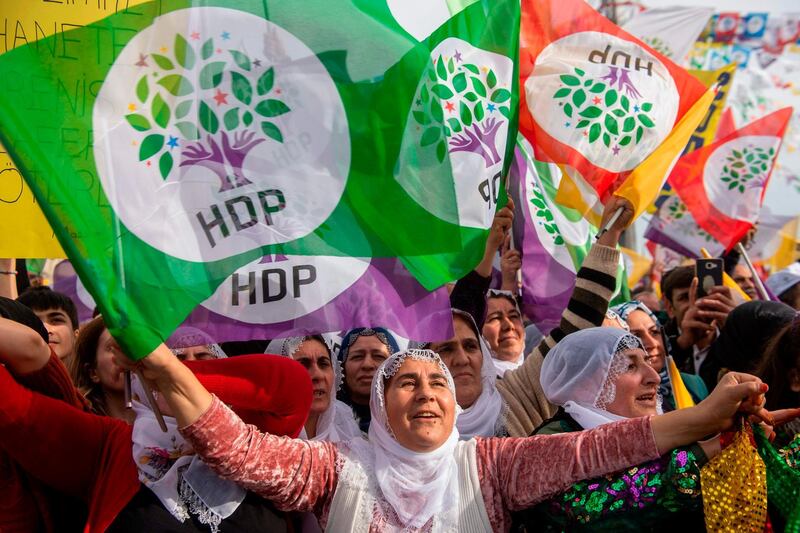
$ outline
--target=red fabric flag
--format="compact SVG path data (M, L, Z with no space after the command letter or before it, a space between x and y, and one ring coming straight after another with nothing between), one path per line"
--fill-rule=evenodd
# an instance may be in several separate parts
M792 114L792 107L787 107L757 120L706 147L697 150L681 158L670 175L669 181L685 204L698 224L729 250L741 239L757 220L769 179L789 120Z
M566 173L558 194L558 201L587 214L590 209L599 212L608 195L615 193L631 200L639 213L651 203L694 129L704 116L713 97L699 81L667 58L609 21L582 0L523 0L520 45L520 105L519 130L534 146L536 159L558 163Z
M732 110L731 108L726 108L721 115L715 136L715 140L723 139L733 133L736 129L735 121Z

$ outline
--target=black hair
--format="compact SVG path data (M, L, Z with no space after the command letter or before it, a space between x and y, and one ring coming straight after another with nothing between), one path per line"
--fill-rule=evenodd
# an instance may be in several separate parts
M694 267L688 265L676 267L664 274L661 284L662 295L667 301L672 302L672 293L678 289L689 288L695 275Z
M34 311L45 311L49 309L54 309L63 310L68 316L72 325L73 330L79 329L79 320L76 306L70 297L65 294L55 291L44 285L39 287L31 287L26 290L18 297L18 301Z

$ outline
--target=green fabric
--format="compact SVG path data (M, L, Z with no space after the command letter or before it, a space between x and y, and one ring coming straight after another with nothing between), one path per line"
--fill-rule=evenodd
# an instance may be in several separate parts
M423 123L432 120L412 106L422 80L435 77L432 49L453 36L480 50L504 56L517 64L519 4L510 0L484 0L468 6L419 44L375 3L328 0L285 2L264 0L159 0L121 11L102 20L15 49L0 56L0 70L18 89L0 93L0 139L24 176L85 286L95 299L111 331L129 355L138 358L147 354L163 339L234 270L267 254L407 257L411 272L430 290L469 272L480 258L488 231L459 224L451 161L440 152L447 150L446 125L434 125L425 130L406 126L410 115ZM308 235L280 244L248 248L220 258L180 258L158 249L125 226L98 178L93 136L97 129L93 119L99 93L124 46L161 17L196 6L220 6L269 19L309 47L330 75L346 113L347 131L335 132L348 137L351 154L344 192L329 216ZM166 144L167 135L147 133L157 125L167 130L182 114L177 97L188 94L180 73L190 72L187 63L208 61L196 84L211 86L230 76L233 96L247 105L251 100L261 117L276 117L304 104L278 94L280 61L276 62L274 79L265 73L258 78L235 77L232 60L215 76L213 53L224 54L226 33L201 41L189 36L190 28L180 28L164 38L163 53L142 58L162 68L162 76L137 82L135 95L141 100L141 113L131 90L131 111L119 125L142 131L143 140L133 148L142 162L153 163L166 180L186 160L176 159ZM196 108L191 123L183 125L181 143L203 140L196 132L233 131L253 120L253 112L215 113L221 104L190 91ZM406 163L437 183L436 214L422 206L399 182L396 175L403 142L417 142L422 157ZM515 71L510 88L489 90L485 102L502 100L508 125L508 154L516 128L517 76ZM265 118L255 133L281 150L285 132ZM251 73L252 57L230 50L241 72ZM167 90L177 98L155 99L155 91ZM430 107L442 108L438 94L430 97ZM492 69L476 76L491 79ZM157 214L166 221L171 211ZM136 179L135 169L126 180Z
M800 533L800 435L796 436L789 445L779 450L775 449L766 437L760 427L754 425L754 433L758 451L765 463L767 471L767 494L770 505L777 509L784 521L784 531L788 533Z

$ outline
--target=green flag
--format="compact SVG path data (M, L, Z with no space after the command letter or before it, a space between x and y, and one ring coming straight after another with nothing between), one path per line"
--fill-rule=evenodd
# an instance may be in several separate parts
M267 254L415 257L457 253L462 259L474 257L496 208L481 184L502 172L508 138L513 132L510 110L516 101L514 67L517 48L519 5L511 0L477 2L452 17L422 42L412 37L390 16L381 2L318 0L298 2L161 0L127 9L100 21L14 49L0 56L0 70L19 90L0 93L0 138L24 175L63 246L112 330L131 356L144 356L237 268ZM273 276L267 270L247 281L251 300L293 295L307 280L302 276ZM474 267L464 261L448 268L416 268L413 274L431 289Z

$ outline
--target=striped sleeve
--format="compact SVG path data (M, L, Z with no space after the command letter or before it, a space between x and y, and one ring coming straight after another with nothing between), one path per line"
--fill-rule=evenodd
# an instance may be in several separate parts
M567 308L563 312L560 324L526 357L523 365L516 369L507 371L502 379L498 379L497 386L507 405L505 424L508 435L515 437L528 436L538 425L555 414L556 408L548 401L541 388L540 374L544 356L565 336L577 330L601 325L615 286L615 277L620 255L618 250L598 244L594 244L577 274L576 284Z

